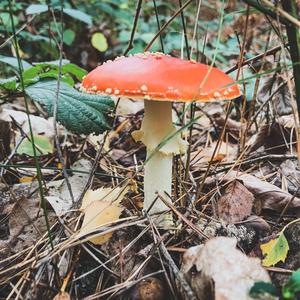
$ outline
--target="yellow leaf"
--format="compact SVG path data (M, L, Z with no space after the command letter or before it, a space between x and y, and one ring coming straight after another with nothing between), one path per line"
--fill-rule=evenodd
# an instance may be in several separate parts
M28 183L34 181L35 177L29 176L24 176L20 178L19 177L19 182L22 183Z
M262 262L263 266L269 267L274 265L280 261L284 262L287 256L288 250L289 250L289 246L287 241L283 233L281 233L278 237L278 238L270 240L270 241L260 246L263 254L266 255Z
M108 48L108 45L106 37L101 33L99 32L97 32L92 35L92 37L91 42L93 47L97 49L97 50L101 52L105 52Z
M95 190L88 190L85 195L83 199L81 209L84 210L84 218L82 226L80 232L80 237L101 228L101 226L108 225L114 221L118 220L123 209L119 204L124 197L129 188L128 186L124 188L119 187L114 189L110 188L102 188ZM107 242L112 235L112 233L108 233L108 234L97 236L90 239L91 242L95 244L100 245Z

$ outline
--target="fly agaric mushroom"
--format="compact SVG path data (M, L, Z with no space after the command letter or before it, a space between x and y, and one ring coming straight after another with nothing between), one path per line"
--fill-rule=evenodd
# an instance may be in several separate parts
M82 83L82 89L87 92L129 97L135 99L144 99L144 118L142 122L141 130L135 131L132 135L136 141L142 141L146 146L148 160L145 165L144 178L144 209L150 209L149 214L160 213L169 209L161 199L157 199L157 193L168 202L170 202L172 183L172 160L174 154L184 154L187 145L178 134L174 135L176 129L172 122L172 102L188 102L197 101L204 102L211 101L230 100L240 96L239 88L230 77L218 69L192 61L184 60L160 53L139 53L129 57L119 57L112 61L108 61L95 69L86 76ZM173 222L171 212L161 216L155 223L162 227L169 227Z

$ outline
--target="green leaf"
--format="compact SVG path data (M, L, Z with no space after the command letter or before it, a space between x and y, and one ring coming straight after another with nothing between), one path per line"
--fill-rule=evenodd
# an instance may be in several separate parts
M58 71L55 70L51 70L51 71L39 74L39 78L43 79L44 78L51 78L58 79ZM62 81L68 84L73 87L75 83L73 79L68 75L62 75L61 78Z
M53 147L52 143L48 137L40 135L35 135L34 138L34 144L36 148L36 154L37 156L46 155L53 152ZM25 154L29 156L34 156L33 145L32 147L32 142L25 138L21 143L19 147L18 148L17 153L21 154Z
M76 9L65 8L64 7L63 12L73 18L83 22L90 26L92 25L92 17L89 15L83 12Z
M25 81L33 78L38 77L40 70L40 69L36 67L33 67L29 68L22 73L23 79Z
M267 243L260 246L263 254L266 255L262 262L263 266L270 266L274 265L280 261L285 261L289 248L289 246L284 234L282 232L278 237L278 238L271 240Z
M13 57L4 56L0 55L0 62L4 63L9 65L18 71L19 71L18 61L17 58ZM32 67L29 63L24 60L21 60L24 70Z
M75 33L74 31L70 29L66 29L63 34L63 40L65 44L69 46L72 45L73 42L75 38Z
M71 64L67 64L63 66L62 67L62 72L64 73L68 73L73 75L80 81L82 81L82 79L87 73L88 72L78 66L70 63Z
M35 63L34 66L26 70L22 73L25 85L28 85L37 82L41 78L53 78L58 79L59 72L58 61L52 61L54 62L49 62ZM76 77L77 79L81 81L83 76L85 76L87 72L83 69L79 67L74 64L70 64L68 60L64 60L62 63L62 80L72 86L74 86L75 83L72 76Z
M13 76L15 77L12 77L4 79L0 79L0 89L9 90L9 91L13 91L17 89L17 77Z
M299 292L300 292L300 269L296 270L298 271L293 272L288 281L283 287L282 292L284 299L296 299L296 298L295 294Z
M34 66L38 66L43 68L48 67L56 66L57 67L59 66L59 62L61 61L57 60L54 60L54 61L38 62L33 63ZM70 63L70 61L66 59L62 59L62 66L63 66Z
M6 28L10 30L10 32L12 28L11 25L11 18L9 13L5 12L1 13L0 14L0 24L3 24L5 27ZM12 17L13 17L14 24L15 26L18 25L19 21L19 18L18 17L13 15Z
M110 128L107 115L110 113L114 106L114 103L109 96L89 94L79 92L63 82L61 82L58 100L58 109L57 120L63 124L68 129L76 133L89 134L94 132L98 134ZM25 90L26 94L32 98L35 101L43 105L49 116L53 116L53 105L56 97L57 81L51 80L46 81L41 81L35 84L28 86Z
M101 33L99 32L97 32L92 35L92 37L91 42L93 47L97 49L97 50L101 52L105 52L108 48L108 45L106 37Z
M43 12L48 11L48 6L44 4L32 4L28 6L25 12L26 12L26 15L35 14L39 14Z
M270 294L274 296L278 296L278 292L276 288L272 283L260 281L261 282L255 282L253 286L251 288L249 293L252 298L260 298L258 297L263 296L266 294Z

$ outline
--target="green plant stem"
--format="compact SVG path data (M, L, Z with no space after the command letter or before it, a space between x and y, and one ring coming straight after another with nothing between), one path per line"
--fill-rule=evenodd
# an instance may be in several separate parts
M36 167L40 198L41 202L41 206L43 210L49 241L52 249L54 248L48 216L47 206L46 205L46 201L44 197L42 181L42 175L41 170L37 156L36 149L34 145L34 137L32 128L31 123L29 108L27 97L25 93L25 88L24 81L22 76L23 68L22 63L20 57L18 44L13 17L11 0L9 0L9 12L12 29L13 33L13 37L16 54L18 62L20 80L22 91L24 95L25 107L27 115L29 127L31 142L32 140L32 145L34 157L35 167Z

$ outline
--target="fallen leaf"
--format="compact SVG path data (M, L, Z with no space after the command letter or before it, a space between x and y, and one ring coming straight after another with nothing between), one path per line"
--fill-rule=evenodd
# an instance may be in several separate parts
M35 135L44 135L50 138L54 138L54 134L53 121L50 119L45 119L41 117L33 115L30 115L30 119L32 130ZM0 114L0 119L10 122L12 122L12 118L18 122L22 127L22 128L26 134L30 134L30 129L27 114L23 112L10 109L6 109L4 108L2 112ZM59 128L61 128L60 125Z
M238 134L241 130L241 129L245 130L246 129L246 125L234 120L230 118L225 119L225 114L223 113L218 112L214 114L213 113L212 117L215 122L219 127L223 128L226 121L226 131L227 131L233 134Z
M56 214L56 215L60 216L64 214L69 211L74 204L71 197L66 180L62 179L63 180L59 180L53 181L47 184L48 194L45 198L51 205ZM68 178L71 188L75 204L84 189L89 177L88 173L91 169L92 165L90 161L86 159L81 159L72 164L72 169L77 170L87 171L87 173L82 173L74 172L74 175Z
M217 209L219 217L228 223L232 223L239 222L250 216L254 200L253 194L241 183L237 180L236 180L228 186L223 194L218 201L217 205Z
M260 102L264 102L268 100L270 95L277 90L278 90L272 98L272 102L274 107L276 107L276 114L280 116L290 114L292 113L291 98L290 91L288 85L283 83L288 79L287 76L279 73L273 74L275 75L265 77L261 79L261 85L260 83L261 88L259 88L257 96ZM295 87L291 88L294 92ZM295 95L292 96L295 98Z
M34 135L33 139L36 150L36 154L37 156L46 155L53 152L53 145L52 141L49 137L41 135ZM18 155L19 154L25 154L29 156L34 156L34 148L33 150L32 142L27 138L25 138L21 143L17 150Z
M250 216L242 223L248 227L253 228L253 229L261 234L269 232L271 229L270 225L262 218L258 216L254 215L252 215Z
M275 211L280 212L289 204L288 208L293 210L294 214L296 212L295 209L300 210L300 199L294 196L289 193L282 190L276 186L260 179L252 175L236 171L234 170L227 173L223 178L224 181L231 181L237 178L242 181L244 185L249 191L253 193L255 198L255 202L260 202L262 209L269 209Z
M281 181L282 179L282 186L285 182L285 186L288 191L293 194L297 194L298 192L299 185L300 179L300 172L297 167L295 163L291 160L287 160L283 162L282 162L280 166L280 168L282 176Z
M35 194L29 198L24 197L26 196L21 196L14 205L10 214L8 223L10 236L8 242L12 251L12 252L16 253L33 245L47 232L47 228L43 211L40 207L40 200L39 195ZM30 188L30 184L22 184L14 186L14 193L21 193L25 194ZM47 214L50 227L56 221L56 217L54 211L48 210Z
M20 177L19 180L20 183L29 183L34 181L35 179L35 177L29 176L22 176L24 177Z
M281 233L278 237L278 238L270 240L270 241L260 246L263 254L266 255L262 262L264 266L268 267L276 264L280 261L284 262L287 256L289 249L288 241L283 233Z
M220 237L216 237L208 241L207 241L205 245L201 245L189 248L183 255L183 263L180 269L188 276L194 265L197 271L207 277L212 278L215 285L215 299L221 300L251 300L249 292L255 282L260 281L270 282L270 278L266 270L262 267L258 258L248 257L235 247L237 242L235 238ZM199 299L203 299L197 293Z
M166 299L165 290L166 290L164 286L163 285L162 281L154 277L150 277L141 281L137 284L135 285L130 294L130 299L133 300L162 300Z
M293 145L292 143L294 140L293 134L291 134L291 129L287 126L285 127L275 120L273 123L260 126L258 132L251 137L247 142L246 145L248 148L246 153L252 153L258 149L263 146L266 152L276 154L281 154L285 153Z
M191 153L191 165L193 168L197 168L201 166L201 164L205 164L209 162L210 161L215 150L215 148L217 144L217 142L212 142L209 146L199 151L199 150L195 151ZM217 150L213 159L214 162L221 161L225 160L229 162L234 160L236 158L237 152L237 148L229 143L221 142L219 145L218 150Z
M132 114L134 115L136 114L143 109L144 109L144 105L143 101L137 100L133 100L125 97L121 97L121 101L118 101L119 104L118 105L116 111L116 115L120 116L124 116ZM113 98L113 100L118 100L118 98L116 99Z
M88 190L85 195L83 199L81 208L84 212L84 219L80 231L79 236L83 236L90 233L104 225L107 225L114 221L118 220L123 209L120 205L120 203L129 189L128 185L127 187L123 188L119 187L115 188L102 188L95 190ZM99 236L94 237L89 240L96 245L101 245L109 240L113 233L107 233L107 234Z

